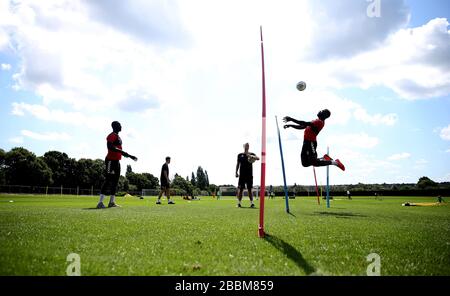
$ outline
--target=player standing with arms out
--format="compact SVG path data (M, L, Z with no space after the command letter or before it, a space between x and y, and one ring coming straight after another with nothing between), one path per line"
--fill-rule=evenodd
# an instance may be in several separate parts
M252 162L250 162L250 158L253 158L255 160L259 160L256 154L249 152L249 144L247 143L243 145L245 152L238 154L237 160L236 171L235 173L236 177L239 177L238 186L238 195L237 193L238 202L237 207L241 207L242 194L246 186L248 190L248 194L251 204L250 208L254 208L252 188L253 184L252 166Z
M161 169L160 181L161 183L161 190L157 199L156 204L161 204L161 197L164 192L168 200L168 204L175 204L170 198L170 186L169 173L169 169L168 164L170 164L171 159L170 157L166 157L166 161L163 165Z
M283 118L284 123L293 122L296 124L290 124L284 125L284 128L293 128L301 130L304 129L304 140L302 149L301 154L301 161L303 166L306 167L312 166L317 167L323 166L334 165L345 171L345 166L341 163L339 159L334 160L326 154L321 158L317 158L317 136L324 126L325 124L325 120L331 116L331 112L327 109L319 111L317 115L318 119L308 122L297 120L288 116Z
M121 125L117 120L111 123L113 131L106 137L107 143L107 147L108 151L107 155L105 159L105 174L106 179L101 188L100 195L100 199L97 205L97 209L105 208L103 201L105 197L105 194L110 193L110 199L108 207L119 207L115 202L115 196L120 175L120 161L122 156L130 158L137 162L136 157L122 150L122 141L118 133L121 131Z

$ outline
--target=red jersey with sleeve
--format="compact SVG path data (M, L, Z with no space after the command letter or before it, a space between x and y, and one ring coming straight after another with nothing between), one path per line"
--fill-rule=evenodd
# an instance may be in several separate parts
M325 124L325 122L319 119L318 119L311 121L312 126L307 126L304 132L304 140L312 141L316 141L316 138L319 133L324 126Z
M110 143L115 147L121 150L122 150L122 142L120 136L116 133L113 132L109 134L106 139L108 143ZM109 149L108 148L108 153L106 157L109 160L121 160L122 156L123 155L119 152L115 152Z

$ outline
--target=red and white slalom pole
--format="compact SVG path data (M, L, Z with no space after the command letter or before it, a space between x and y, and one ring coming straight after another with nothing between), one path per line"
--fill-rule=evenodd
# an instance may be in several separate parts
M262 68L262 138L261 136L262 142L262 151L261 171L260 194L260 215L258 231L258 235L261 239L265 236L264 227L264 211L265 189L265 179L266 157L266 102L265 81L264 58L263 38L262 27L260 25L261 50Z

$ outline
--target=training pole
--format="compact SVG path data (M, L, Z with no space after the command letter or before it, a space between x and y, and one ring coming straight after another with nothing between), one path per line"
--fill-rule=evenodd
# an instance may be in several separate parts
M316 189L317 197L318 204L320 205L320 200L318 188L316 176L315 167L313 167L314 176Z
M277 129L279 144L280 153L282 168L283 177L284 185L285 198L286 202L285 201L286 207L286 212L289 213L289 204L288 191L287 187L285 171L284 160L283 154L282 145L279 127L278 125L277 116L275 116L276 120Z
M327 208L330 208L330 204L329 187L329 166L327 166L326 171L326 200ZM329 147L327 147L327 155L329 155Z
M262 139L262 157L261 166L260 199L260 218L258 231L258 235L261 239L265 236L264 227L264 211L265 189L265 179L266 157L266 103L265 80L264 57L263 39L262 26L260 26L261 51L262 69Z

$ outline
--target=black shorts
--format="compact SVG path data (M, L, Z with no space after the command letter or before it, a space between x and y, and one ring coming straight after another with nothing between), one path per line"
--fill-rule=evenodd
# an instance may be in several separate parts
M244 175L240 175L239 177L238 186L239 189L243 189L248 188L246 189L251 190L253 186L253 176Z
M163 190L168 189L170 188L170 184L167 180L163 179L161 179L161 189Z
M317 142L315 142L304 140L301 153L301 161L303 166L309 166L313 164L317 159L317 152L316 150L317 146Z
M115 195L117 188L118 182L120 177L120 173L121 169L119 160L113 160L105 159L105 181L102 186L101 189L101 194L106 194Z

